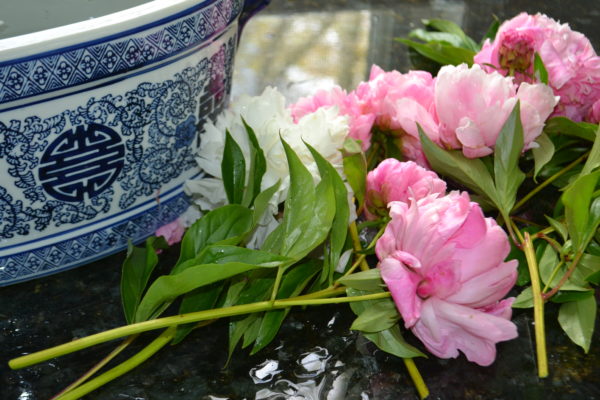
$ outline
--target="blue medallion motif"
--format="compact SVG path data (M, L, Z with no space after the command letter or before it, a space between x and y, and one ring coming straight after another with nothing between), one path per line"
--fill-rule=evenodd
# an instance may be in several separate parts
M56 199L71 202L85 201L85 194L90 199L94 197L110 187L117 177L124 165L124 159L125 149L120 137L114 130L102 125L92 123L87 126L81 125L62 134L48 146L41 158L38 171L41 184L45 191Z

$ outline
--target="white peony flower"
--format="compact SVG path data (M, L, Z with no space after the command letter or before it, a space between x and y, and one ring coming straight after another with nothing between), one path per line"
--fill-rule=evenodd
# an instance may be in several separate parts
M261 190L268 188L280 180L281 184L271 203L274 213L278 205L286 199L289 186L289 172L284 150L280 140L280 136L290 145L317 181L319 177L318 169L304 141L312 146L337 169L343 177L343 159L340 151L348 133L348 121L346 116L340 116L336 107L322 108L301 118L298 123L294 123L290 111L285 107L285 97L274 88L267 87L261 95L256 97L242 96L226 111L219 116L215 124L207 123L202 134L197 160L200 167L212 177L186 183L186 192L191 195L202 209L211 209L227 203L221 180L221 164L225 141L225 130L229 131L242 150L249 169L250 147L242 118L253 128L260 146L265 154L267 169L262 181Z

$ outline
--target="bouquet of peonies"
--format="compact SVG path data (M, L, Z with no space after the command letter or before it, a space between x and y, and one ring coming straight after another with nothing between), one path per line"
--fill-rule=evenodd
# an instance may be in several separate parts
M440 64L435 71L386 72L374 65L368 80L349 93L340 88L319 92L286 107L284 96L271 87L258 97L242 97L202 132L197 161L207 176L187 183L186 190L195 202L189 213L161 229L140 248L131 246L124 264L121 291L128 325L10 361L13 368L20 368L105 341L128 336L122 348L142 332L163 328L161 335L131 359L91 380L95 369L60 394L60 399L75 399L135 367L170 342L177 343L196 328L216 319L229 318L229 354L240 344L255 353L272 342L291 307L347 302L357 317L352 326L382 350L403 358L421 398L429 392L412 359L428 352L440 358L455 358L462 352L468 360L485 367L495 361L496 343L517 337L517 328L511 320L511 309L533 307L539 377L548 375L544 328L544 302L559 302L558 321L569 338L588 352L598 309L594 286L600 284L600 192L598 182L600 175L600 60L585 36L543 15L522 14L500 25L493 25L481 47L449 21L430 20L407 39L401 39L415 54ZM181 257L166 276L152 276L161 248L181 241ZM414 347L403 339L412 333L424 346ZM178 315L161 316L175 302L179 307Z

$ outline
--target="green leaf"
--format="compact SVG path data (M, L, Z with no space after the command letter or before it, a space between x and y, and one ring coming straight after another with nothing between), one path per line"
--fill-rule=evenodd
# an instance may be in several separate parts
M367 163L364 153L360 152L355 154L345 155L343 160L344 174L346 175L347 181L352 189L357 200L359 209L361 209L365 201L366 187Z
M555 303L564 303L578 301L594 295L594 290L580 291L566 291L560 290L556 295L552 296L551 301Z
M594 142L596 138L596 132L598 128L598 125L584 122L575 122L566 117L554 117L547 120L544 127L544 131L548 134L557 134L573 136L587 140L591 142Z
M281 182L278 180L275 184L261 192L257 195L254 201L253 226L257 226L261 220L265 212L268 208L271 199L280 187Z
M431 141L418 125L419 135L423 150L433 170L439 173L450 177L463 184L473 191L490 199L499 209L502 203L500 202L499 197L490 174L484 163L479 159L468 159L459 151L449 151L441 148Z
M520 170L518 164L524 142L522 125L520 119L520 102L517 102L502 128L497 139L494 152L494 174L496 191L500 204L499 210L508 216L515 202L517 191L519 187L525 178L525 174Z
M476 52L480 51L480 46L468 36L464 32L457 24L451 21L442 19L430 19L421 21L429 28L442 32L448 33L454 35L460 39L460 44L457 46Z
M221 167L222 178L225 191L230 204L240 204L242 201L244 192L246 171L245 168L245 161L243 153L237 142L232 137L227 129L223 157Z
M248 181L247 186L244 192L242 203L244 206L251 207L256 197L260 192L263 177L266 171L266 161L263 150L261 148L257 139L254 131L246 122L242 117L242 121L249 139L250 147L250 166L248 174Z
M334 218L331 224L331 230L329 234L329 245L326 250L327 263L326 261L327 268L323 268L320 281L332 283L334 270L338 263L345 244L348 229L350 213L348 202L348 192L341 177L333 166L325 159L311 146L307 143L305 143L312 155L318 167L321 177L328 176L332 186L335 200Z
M548 221L550 225L555 231L561 235L562 239L566 242L568 238L568 231L566 225L548 216L545 217Z
M565 208L566 223L575 251L583 250L589 241L594 235L600 221L600 212L594 211L597 210L600 203L594 201L593 213L590 213L590 205L597 181L600 176L600 170L584 175L580 175L564 192L561 198Z
M248 331L251 325L256 324L260 314L255 313L249 315L245 317L240 320L234 321L232 320L229 325L229 338L228 357L227 362L228 364L235 349L235 348L246 331Z
M409 32L409 37L421 40L421 41L426 42L432 41L445 42L453 46L458 47L462 47L462 42L461 37L455 34L445 32L433 31L429 31L422 29L416 29Z
M179 310L179 314L183 314L200 311L211 309L215 306L224 286L216 283L214 284L199 288L189 293L183 297ZM197 323L191 323L178 326L174 337L172 341L173 345L180 343L195 327Z
M562 328L574 343L583 348L584 352L587 353L589 349L594 328L596 316L597 306L594 295L581 300L562 304L559 310L558 320Z
M338 282L347 287L364 291L369 291L374 292L381 291L384 285L378 268L374 268L366 271L357 272L344 277L339 279Z
M168 247L163 237L149 237L145 243L145 248L137 248L129 241L127 255L122 267L121 281L120 285L122 304L126 320L129 324L133 322L140 300L154 269L158 262L158 257L156 251L157 248L164 249Z
M565 271L560 271L555 276L550 284L550 279L554 270L558 264L559 260L555 250L552 246L546 245L543 250L542 255L538 263L539 271L541 280L545 285L549 285L549 287L553 287L557 285Z
M493 20L485 34L482 39L480 43L480 47L482 47L486 39L490 39L490 42L494 40L500 25L500 21L498 18L494 16Z
M475 52L471 50L453 46L440 41L433 41L426 43L421 43L406 39L394 39L412 48L420 54L442 65L458 65L465 63L470 67L473 63L473 59Z
M238 304L248 304L254 302L263 301L269 298L274 282L274 278L265 276L259 277L254 276L249 279L244 279L245 286L236 299L234 294L230 303L226 300L225 304L231 305ZM228 363L239 341L252 324L258 324L254 332L257 336L260 323L259 319L260 313L254 313L247 317L238 319L232 318L229 325L229 346ZM246 284L251 281L253 284Z
M580 286L588 287L587 282L594 282L594 276L600 273L600 256L596 256L591 254L584 253L578 265L573 273L570 278L569 281L574 283Z
M156 310L160 308L163 304L173 301L176 297L189 292L195 289L218 281L223 280L244 272L259 268L271 267L275 267L290 261L286 258L275 255L267 256L265 252L260 252L260 255L256 254L256 257L261 259L261 263L251 264L257 259L251 259L248 255L247 251L253 252L257 252L249 249L237 248L245 251L240 258L247 262L235 261L231 261L222 263L204 264L190 266L184 270L175 275L167 275L159 277L149 288L146 294L143 298L137 310L135 321L137 322L149 319L153 316Z
M253 213L245 207L238 205L227 205L209 212L193 224L186 232L183 238L181 245L180 257L175 266L172 273L175 273L180 270L180 265L186 261L195 258L202 249L209 244L220 243L235 244L239 243L247 232L252 228L253 222Z
M600 124L597 129L593 146L581 172L581 175L585 175L590 173L594 170L600 166Z
M554 154L555 150L554 144L550 138L543 132L536 140L536 142L540 147L533 148L532 152L534 159L535 168L534 169L534 180L536 179L538 174L544 165L546 165L552 158Z
M533 306L533 294L531 286L529 286L523 290L516 298L512 305L512 308L532 308Z
M542 83L547 85L548 83L548 73L546 68L539 54L539 53L536 52L534 58L534 74L538 81Z
M262 316L258 315L252 321L244 332L243 337L242 348L245 348L254 343L258 335L261 326Z
M277 295L277 299L282 299L298 296L320 269L320 264L314 261L309 262L296 266L283 277L282 282ZM264 314L251 354L255 354L271 342L278 332L285 317L289 313L289 308L287 309L269 311Z
M319 183L315 188L312 176L290 146L282 140L288 161L290 173L290 186L285 204L284 215L281 223L266 239L263 245L264 250L284 255L297 260L301 259L324 241L329 233L335 214L335 196L333 188L331 174L324 172Z
M380 349L390 354L403 358L426 357L423 353L416 348L405 341L402 336L398 324L389 329L374 333L363 333L363 336L375 344Z
M389 299L386 299L390 301L376 303L366 312L361 313L349 328L353 330L359 330L363 332L372 333L378 332L389 329L396 325L399 319L398 311L393 301Z

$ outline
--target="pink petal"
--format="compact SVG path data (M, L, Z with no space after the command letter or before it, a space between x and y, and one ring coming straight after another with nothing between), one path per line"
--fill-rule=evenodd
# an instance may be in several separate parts
M420 316L421 300L416 294L417 286L421 279L419 275L411 271L402 263L394 258L388 257L383 260L379 263L379 267L383 281L385 282L404 321L406 329L412 327Z
M451 303L431 297L421 305L421 318L412 329L415 334L435 356L444 358L456 357L459 350L465 354L468 360L483 366L489 365L494 361L496 353L495 343L512 339L518 336L516 326L510 321L503 318L474 309Z

